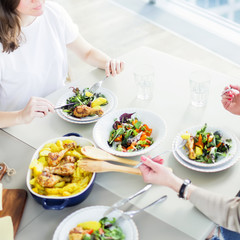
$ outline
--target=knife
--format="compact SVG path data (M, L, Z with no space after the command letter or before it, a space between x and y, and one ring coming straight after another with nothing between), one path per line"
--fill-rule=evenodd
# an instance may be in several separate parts
M113 211L126 204L127 202L141 194L149 190L152 186L152 184L147 184L146 186L134 194L126 198L120 200L114 204L105 211L104 216L105 217Z
M70 106L76 104L76 102L72 103L71 103L60 106L54 108L54 110L61 109L65 107Z

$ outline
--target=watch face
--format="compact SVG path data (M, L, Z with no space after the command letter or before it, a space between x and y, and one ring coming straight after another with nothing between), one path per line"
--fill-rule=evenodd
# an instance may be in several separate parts
M185 179L184 182L186 184L190 184L192 182L188 179Z

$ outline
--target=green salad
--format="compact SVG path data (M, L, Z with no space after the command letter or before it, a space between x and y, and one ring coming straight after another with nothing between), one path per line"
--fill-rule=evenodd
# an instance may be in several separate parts
M90 92L89 88L85 88L81 91L78 87L74 88L75 87L71 87L74 94L72 97L70 97L66 100L66 104L72 104L73 102L73 105L70 105L63 108L62 110L72 116L74 116L74 109L78 106L85 105L92 108L96 108L100 106L103 106L108 104L108 101L106 97L101 93L94 93Z
M211 132L206 130L207 128L207 124L205 124L202 129L196 132L194 136L188 133L182 135L182 138L187 140L186 146L189 151L189 158L195 161L205 163L214 163L216 162L227 155L231 147L232 140L230 139L224 139L222 133L219 131Z
M72 229L69 233L69 240L76 240L74 239L83 240L124 240L125 236L121 228L118 226L115 218L111 219L107 217L103 217L100 221L94 221L84 222L77 225L77 227Z
M154 142L152 136L151 138L152 130L147 124L146 124L142 122L136 117L132 117L133 113L124 113L118 118L120 119L115 119L110 134L108 142L109 146L113 147L114 148L118 151L125 152L131 152L141 150L150 147L153 143Z

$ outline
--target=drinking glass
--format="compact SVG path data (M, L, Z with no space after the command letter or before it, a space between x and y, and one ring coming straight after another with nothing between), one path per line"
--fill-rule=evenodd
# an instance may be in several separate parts
M134 77L137 89L137 98L143 100L148 100L152 99L153 93L153 84L155 76L155 73L154 68L152 65L144 64L140 64L136 66L134 70Z
M190 85L190 92L191 104L196 107L202 107L206 105L208 100L210 84L211 80L210 75L208 72L198 70L191 73L189 81Z

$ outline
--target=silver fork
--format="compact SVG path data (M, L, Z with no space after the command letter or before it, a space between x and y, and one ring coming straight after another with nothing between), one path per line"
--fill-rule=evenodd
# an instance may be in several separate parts
M138 210L132 211L124 212L118 217L116 221L127 220L131 219L133 216L139 213L147 208L148 208L154 205L162 202L166 200L167 199L167 195L165 195L163 196L157 200L142 208Z
M229 87L229 88L223 91L221 95L222 96L226 93L232 90L234 88Z
M154 158L158 158L157 157L162 155L166 153L175 151L180 148L184 146L186 144L186 140L183 140L181 144L180 144L176 147L174 148L176 149L171 150L167 150L159 154L153 158L151 159L154 160ZM140 162L136 165L132 167L134 168L139 168L143 163L144 162Z
M104 80L105 80L109 77L108 76L104 76L106 77L102 80L101 80L93 85L89 90L91 90L89 91L93 93L96 92L97 89L100 88Z
M113 211L124 205L132 199L145 192L151 188L152 186L152 184L147 184L146 186L134 194L126 198L120 200L114 204L104 213L104 217L106 216Z

